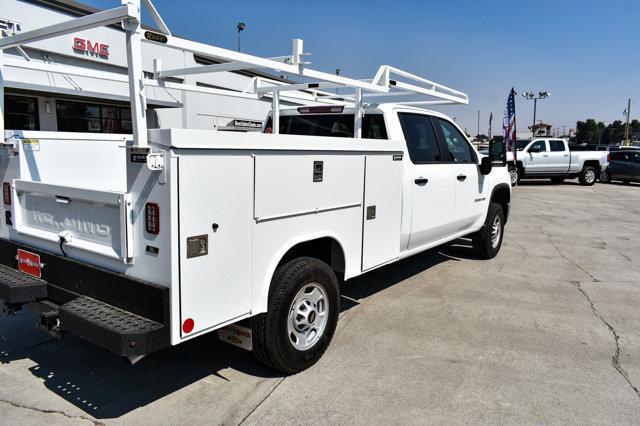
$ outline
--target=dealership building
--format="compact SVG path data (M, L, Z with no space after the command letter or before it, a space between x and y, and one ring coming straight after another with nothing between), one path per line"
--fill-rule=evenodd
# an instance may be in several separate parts
M132 127L128 84L124 81L89 76L82 72L74 73L73 69L92 70L127 77L125 34L118 25L87 30L29 44L21 49L10 49L4 52L5 128L19 130L66 131L109 133L130 133ZM191 75L167 80L197 86L198 92L169 89L162 87L146 87L148 128L165 127L246 131L259 129L271 107L271 95L259 97L252 93L252 88L259 84L276 85L293 83L286 78L255 71L225 71L216 73ZM6 35L26 31L96 12L94 8L69 0L12 0L0 2L0 27ZM153 78L154 59L159 59L164 69L191 67L215 63L215 59L199 56L189 52L156 44L142 43L143 69L147 78ZM281 97L281 105L302 105L317 100L317 94L301 91L290 91ZM55 72L55 65L64 65L65 73ZM234 92L234 96L228 96L229 91Z

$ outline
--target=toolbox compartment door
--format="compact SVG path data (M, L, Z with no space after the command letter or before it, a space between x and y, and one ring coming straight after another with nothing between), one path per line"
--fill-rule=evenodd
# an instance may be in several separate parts
M390 154L366 155L363 219L362 270L365 271L398 258L400 250L402 196L402 161L395 160L396 156Z

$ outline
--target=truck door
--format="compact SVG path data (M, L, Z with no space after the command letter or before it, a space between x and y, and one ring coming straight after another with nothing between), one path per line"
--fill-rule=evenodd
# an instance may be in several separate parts
M420 114L399 112L398 115L407 146L410 159L409 166L409 177L412 190L412 205L410 235L408 243L408 249L416 248L436 241L450 235L454 227L452 219L454 213L455 193L455 179L451 166L444 163L444 156L438 143L433 125L429 116Z
M523 165L527 174L538 174L547 173L548 170L549 158L548 152L545 140L537 140L532 143L522 156Z
M551 173L567 173L569 169L570 160L570 156L568 148L563 140L550 140L549 143L548 172Z
M433 117L436 129L441 139L447 161L454 164L449 164L454 176L455 196L454 221L456 226L455 233L470 227L485 214L487 206L486 196L483 183L485 179L481 179L478 164L478 160L468 141L453 123L441 118Z

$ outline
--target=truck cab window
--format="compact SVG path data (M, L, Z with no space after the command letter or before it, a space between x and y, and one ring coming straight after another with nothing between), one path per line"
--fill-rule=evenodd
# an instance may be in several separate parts
M469 144L466 139L458 130L454 125L447 121L439 118L435 118L436 123L437 122L441 132L442 137L451 155L452 160L457 163L464 163L475 162L474 156L471 151Z
M551 140L549 141L550 145L550 151L553 152L561 152L565 151L565 146L563 141L561 140Z
M442 161L442 156L438 144L435 132L430 117L425 115L409 113L399 113L398 115L405 138L410 157L414 164L437 162Z
M546 145L545 141L536 141L529 147L528 152L546 152Z
M282 115L280 118L280 134L286 134L316 136L347 137L354 138L354 120L355 118L353 114L305 114L303 115ZM388 139L384 118L382 114L366 114L363 119L362 128L362 138L375 139ZM265 127L268 128L272 127L272 118L269 118Z

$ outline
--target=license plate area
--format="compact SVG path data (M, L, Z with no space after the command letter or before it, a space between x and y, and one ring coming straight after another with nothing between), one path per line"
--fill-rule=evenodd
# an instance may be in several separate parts
M22 272L37 278L41 278L41 263L39 254L32 253L18 248L17 253L18 269Z
M78 249L108 257L127 261L133 257L132 225L130 221L131 198L129 194L123 193L53 185L35 182L17 180L14 182L16 203L14 203L15 226L18 233L26 237L32 237L58 243L63 235L65 247L72 249Z

